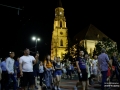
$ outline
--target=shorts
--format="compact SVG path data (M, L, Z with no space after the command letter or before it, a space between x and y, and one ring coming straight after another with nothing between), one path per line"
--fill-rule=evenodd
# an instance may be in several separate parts
M62 75L62 70L56 70L55 72L55 76L58 75Z
M28 82L30 86L35 84L35 82L34 73L32 72L23 72L23 77L21 79L21 83L23 87L24 87L28 86Z
M81 69L82 77L80 77L80 73L78 73L79 82L80 81L87 81L88 79L88 72L87 74L86 69Z
M33 70L34 76L37 77L39 76L39 70Z

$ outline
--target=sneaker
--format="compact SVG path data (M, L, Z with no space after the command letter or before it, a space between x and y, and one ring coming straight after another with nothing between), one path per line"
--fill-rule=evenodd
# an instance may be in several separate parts
M55 85L54 89L57 90L57 87Z
M58 86L58 90L62 90L59 88Z

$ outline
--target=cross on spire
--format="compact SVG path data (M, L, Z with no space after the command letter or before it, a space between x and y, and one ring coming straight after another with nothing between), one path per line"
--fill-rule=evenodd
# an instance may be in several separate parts
M59 7L62 7L62 2L63 1L59 0L59 4L58 2Z

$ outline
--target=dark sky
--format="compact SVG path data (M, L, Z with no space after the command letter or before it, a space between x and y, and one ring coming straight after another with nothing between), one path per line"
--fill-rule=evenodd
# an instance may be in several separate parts
M0 44L0 52L1 52L0 56L2 56L4 51L4 53L8 53L8 51L13 50L18 53L26 47L29 48L33 48L35 45L35 41L34 43L31 39L32 36L36 36L41 38L41 40L38 44L38 48L41 53L48 53L50 50L51 34L52 34L54 18L55 14L55 9L58 5L58 0L31 0L23 2L20 0L16 0L13 2L10 0L3 0L4 2L1 0L0 3L6 5L14 7L19 7L24 10L22 10L18 16L17 14L17 10L11 8L0 6L0 34L1 32L0 39L1 43ZM117 2L109 1L105 2L99 1L92 1L74 0L62 0L62 4L64 9L65 9L65 13L67 24L69 35L71 39L81 30L88 26L90 24L92 24L103 32L112 39L116 41L119 45L119 39L117 35L118 33L119 35L120 25L120 6ZM30 49L33 50L35 49Z

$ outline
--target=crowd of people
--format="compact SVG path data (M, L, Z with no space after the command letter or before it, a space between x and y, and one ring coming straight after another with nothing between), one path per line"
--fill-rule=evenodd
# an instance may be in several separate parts
M101 50L101 54L97 56L98 55L94 55L94 59L90 59L89 55L87 54L84 55L84 51L81 50L79 53L79 57L76 60L76 64L78 71L79 82L75 85L77 86L73 88L76 90L77 90L77 88L81 82L82 88L82 90L84 90L89 89L89 88L92 84L93 82L97 80L97 82L101 84L101 90L105 90L105 86L106 88L105 84L106 82L110 84L110 82L113 82L113 78L116 74L117 81L118 80L117 82L119 83L118 86L120 83L120 79L119 74L117 63L118 59L117 57L117 53L115 51L111 57L108 57L107 53L106 55L106 51L107 50L103 49ZM110 89L109 85L107 88Z
M26 48L24 51L24 55L20 57L17 58L17 60L14 60L15 54L13 51L9 52L9 57L5 58L0 64L0 78L1 90L9 90L12 86L13 90L19 90L17 89L26 90L31 90L38 89L39 86L43 87L41 86L45 85L48 89L54 88L56 90L60 90L60 85L61 77L63 74L63 78L72 78L72 73L74 69L73 65L67 59L67 62L65 64L61 62L60 57L55 57L52 61L50 55L48 55L46 56L44 61L40 61L39 58L39 53L36 53L35 56L30 55L30 50ZM39 82L40 82L38 86L38 76L39 78Z
M75 66L69 59L66 59L66 62L61 62L60 57L55 57L52 61L50 55L47 55L43 61L39 60L39 53L36 53L35 56L30 55L30 50L26 48L24 51L24 55L20 57L17 58L17 60L14 60L15 52L9 52L9 57L5 58L6 59L2 61L0 65L0 78L1 90L9 90L11 87L12 85L13 90L32 90L37 89L40 87L45 87L48 89L61 90L60 88L60 84L61 78L66 79L73 79L73 75L76 76L78 76L79 80L74 88L76 90L79 85L82 85L82 90L90 89L88 88L96 81L99 83L101 83L101 89L104 90L104 84L107 80L107 82L112 82L113 80L114 75L116 75L116 77L118 80L119 81L120 80L116 65L117 58L116 56L116 52L114 52L112 57L110 59L108 56L105 52L105 49L102 49L101 53L98 57L98 55L94 55L93 59L90 59L90 57L88 54L84 54L84 51L80 50L79 53L78 57L76 58L76 62ZM38 81L40 82L38 86ZM112 70L112 74L111 72Z

